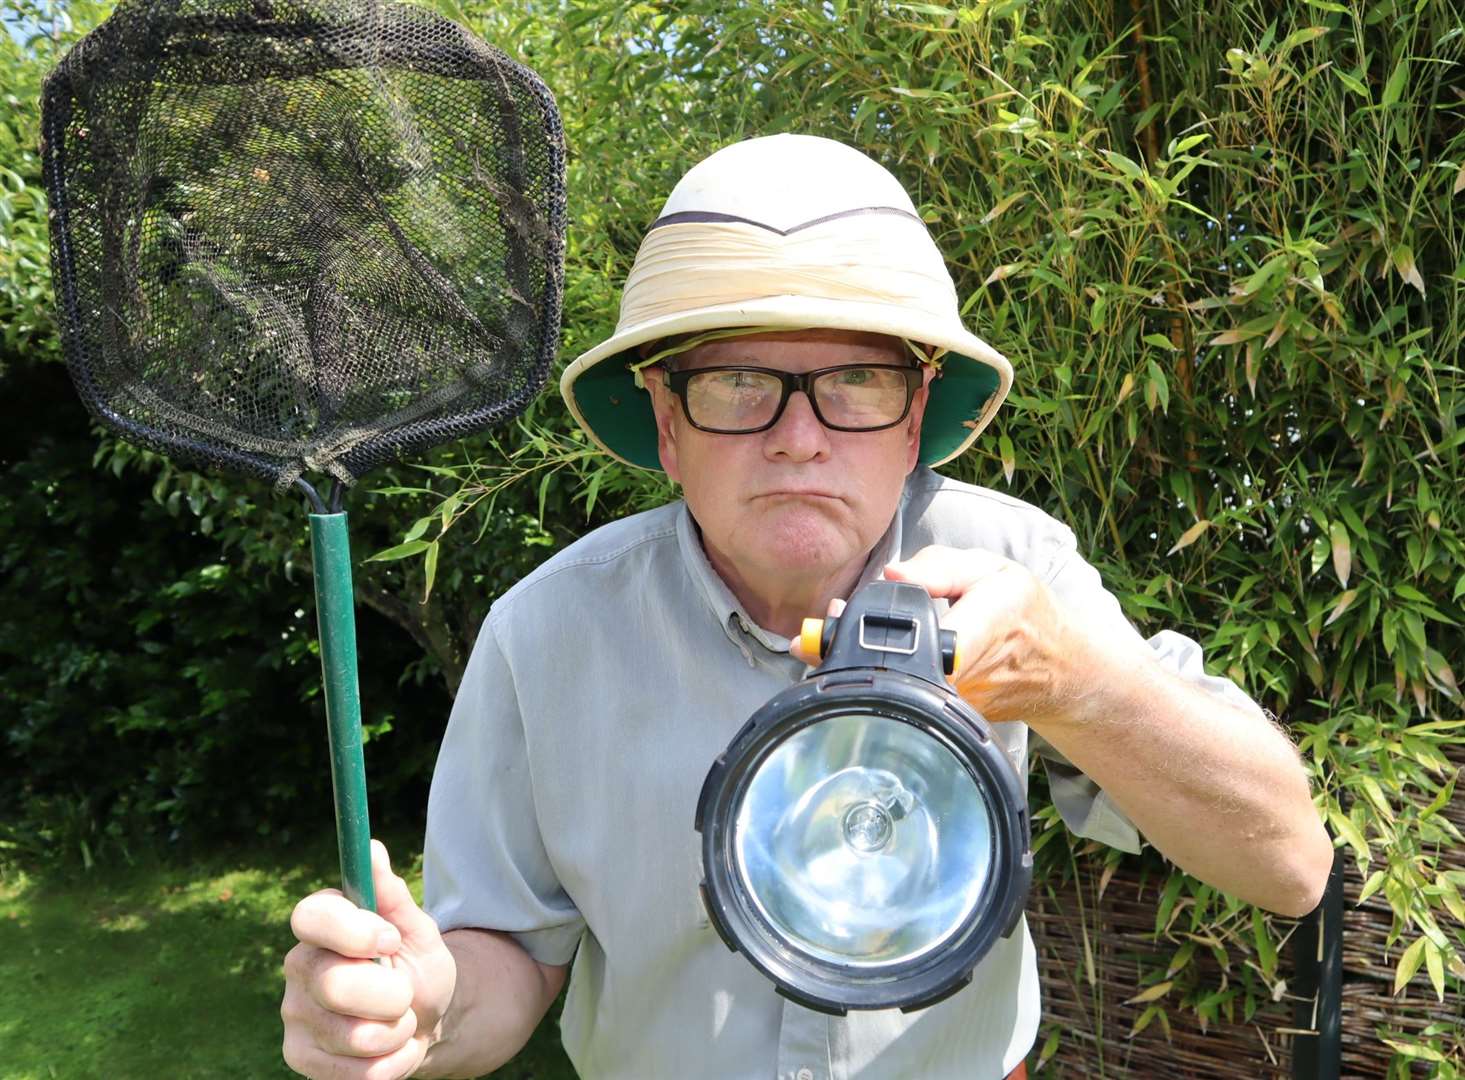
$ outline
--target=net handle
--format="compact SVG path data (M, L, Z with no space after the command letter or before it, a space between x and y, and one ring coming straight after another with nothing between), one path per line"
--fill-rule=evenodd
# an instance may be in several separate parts
M358 906L375 912L376 902L372 877L368 805L364 760L347 513L341 511L309 514L318 624L343 894Z

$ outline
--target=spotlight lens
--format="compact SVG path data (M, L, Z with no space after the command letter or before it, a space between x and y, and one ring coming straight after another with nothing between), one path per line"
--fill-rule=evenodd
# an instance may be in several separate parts
M980 902L991 873L993 824L982 788L942 740L908 722L852 712L816 721L784 740L755 769L746 784L736 814L733 839L736 867L749 896L768 925L794 948L845 967L876 967L916 958L940 946L962 927Z

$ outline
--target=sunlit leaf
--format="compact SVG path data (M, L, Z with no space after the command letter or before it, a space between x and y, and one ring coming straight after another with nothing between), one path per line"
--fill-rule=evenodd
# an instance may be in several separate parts
M1002 214L1017 202L1026 196L1027 192L1019 191L1010 194L999 200L980 220L980 224L988 224Z
M1167 556L1172 555L1195 542L1211 525L1211 521L1207 518L1198 521L1186 530L1171 548L1166 552Z
M1412 248L1406 244L1400 244L1393 249L1391 256L1394 265L1402 280L1416 288L1421 295L1425 295L1425 287L1423 279L1417 268Z
M1376 892L1384 883L1387 875L1385 870L1378 870L1373 872L1361 887L1357 902L1359 906Z
M1298 30L1289 35L1281 44L1280 51L1284 53L1300 45L1314 40L1328 33L1330 29L1321 25Z
M1364 836L1349 818L1338 810L1330 808L1328 812L1328 819L1335 832L1350 845L1359 856L1366 860L1370 857L1369 846Z
M1427 972L1439 1002L1443 1003L1445 986L1444 975L1443 950L1435 942L1431 941L1425 947L1425 961Z
M1154 1001L1168 993L1174 985L1172 980L1166 980L1148 988L1124 1002L1126 1004L1141 1004Z
M1340 582L1346 587L1351 573L1352 563L1352 550L1347 530L1341 520L1335 519L1330 523L1329 530L1333 568Z
M364 562L390 561L409 557L423 552L431 546L430 542L420 539L403 543L376 553L366 558Z
M439 542L433 541L425 551L424 566L424 587L422 603L426 604L429 600L436 577L440 547Z
M1105 149L1101 152L1112 165L1127 177L1133 179L1140 179L1143 175L1143 170L1140 165L1130 158L1115 151Z
M1420 936L1404 951L1397 965L1393 987L1393 992L1396 996L1416 973L1424 960L1424 952L1427 941L1426 937Z
M1357 595L1358 589L1349 589L1342 594L1324 623L1324 627L1330 625L1334 622L1350 607Z
M991 271L984 281L983 285L989 285L1005 279L1025 266L1023 262L1018 262L999 265Z

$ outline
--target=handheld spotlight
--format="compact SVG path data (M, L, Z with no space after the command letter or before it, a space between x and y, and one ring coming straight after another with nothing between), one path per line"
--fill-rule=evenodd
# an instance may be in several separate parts
M879 580L859 589L839 618L805 621L803 642L823 662L804 679L773 698L753 715L712 765L699 797L695 826L702 836L703 902L721 938L776 984L779 993L807 1007L841 1016L851 1009L922 1009L960 990L993 943L1015 929L1029 887L1032 863L1025 793L1018 775L984 719L949 687L944 677L957 669L955 634L940 629L935 606L923 588Z

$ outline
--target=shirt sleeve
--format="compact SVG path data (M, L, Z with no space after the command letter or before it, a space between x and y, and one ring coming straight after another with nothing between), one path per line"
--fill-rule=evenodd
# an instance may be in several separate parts
M494 633L492 614L482 628L453 707L432 780L424 853L424 906L444 931L467 927L502 931L511 935L538 962L561 966L571 961L586 924L560 882L540 833L524 725L512 674Z
M1071 539L1054 561L1047 583L1060 603L1083 614L1105 633L1145 643L1161 666L1203 690L1245 708L1257 708L1248 695L1229 679L1206 674L1202 649L1193 639L1166 629L1145 640L1125 616L1116 597L1105 588L1097 571L1078 554ZM1066 825L1075 833L1132 853L1141 849L1138 830L1107 793L1034 732L1031 744L1043 761L1053 801Z

